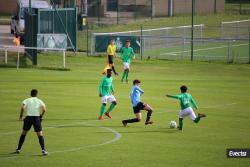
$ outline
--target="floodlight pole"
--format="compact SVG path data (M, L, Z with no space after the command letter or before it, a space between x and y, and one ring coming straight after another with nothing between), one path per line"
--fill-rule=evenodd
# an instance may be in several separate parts
M249 28L249 65L250 63L250 26Z
M192 0L192 19L191 34L191 61L193 61L193 56L194 52L193 54L194 47L193 49L194 45L194 22L195 8L195 0Z
M29 0L29 12L31 12L31 0Z
M151 21L153 18L153 0L151 0Z
M117 0L117 24L119 24L119 0Z

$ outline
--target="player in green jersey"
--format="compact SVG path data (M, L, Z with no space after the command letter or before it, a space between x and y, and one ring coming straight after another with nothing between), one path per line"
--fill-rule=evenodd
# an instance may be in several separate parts
M127 84L128 82L128 76L130 69L130 64L131 60L129 59L134 58L135 60L135 55L132 47L130 47L131 43L130 40L126 40L126 42L125 47L122 47L120 56L118 56L122 59L124 67L124 70L121 81L122 82L124 81L124 77L126 82Z
M178 129L181 130L182 130L183 126L183 121L184 117L189 116L192 120L194 123L198 123L202 117L206 117L206 115L204 114L198 113L198 118L195 114L191 106L191 105L196 109L198 109L197 105L194 99L193 99L191 94L187 93L187 86L184 85L180 87L181 93L181 94L173 96L174 95L165 95L168 97L180 100L181 111L179 113L179 124Z
M103 114L104 114L111 119L113 118L110 116L110 112L113 110L117 103L115 98L113 94L114 94L113 83L112 85L113 78L111 77L112 75L112 69L107 69L107 75L104 77L103 77L101 82L99 86L99 97L101 97L102 105L99 112L99 120L103 120ZM111 103L111 104L107 111L105 113L105 110L107 102Z

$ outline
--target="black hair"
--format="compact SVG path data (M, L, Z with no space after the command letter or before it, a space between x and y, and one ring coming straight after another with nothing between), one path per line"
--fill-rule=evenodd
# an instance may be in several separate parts
M31 97L36 97L38 93L39 92L35 89L32 89L31 92Z
M180 88L180 89L182 93L186 93L188 88L187 87L186 85L182 85Z
M126 43L130 42L128 43L132 42L130 40L126 40Z
M133 82L133 86L134 85L137 83L141 83L141 81L137 79L136 78Z

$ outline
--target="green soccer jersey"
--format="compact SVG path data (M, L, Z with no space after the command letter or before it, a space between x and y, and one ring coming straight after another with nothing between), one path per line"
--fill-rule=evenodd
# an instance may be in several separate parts
M134 48L128 47L129 48L125 47L122 47L120 56L124 63L130 63L130 59L135 56L133 49Z
M191 103L193 107L197 109L197 105L194 99L193 99L191 94L185 93L181 93L181 94L173 96L169 96L172 98L174 98L180 100L180 105L182 110L187 108L192 106L191 105Z
M111 95L113 91L113 87L112 83L113 79L112 77L108 78L106 75L105 77L103 77L101 82L99 86L99 92L102 96Z

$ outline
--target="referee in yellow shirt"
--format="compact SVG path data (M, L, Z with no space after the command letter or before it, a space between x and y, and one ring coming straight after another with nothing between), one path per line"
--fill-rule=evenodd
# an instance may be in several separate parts
M115 41L113 38L110 42L110 43L107 48L107 52L108 60L109 67L111 67L115 75L119 75L118 74L115 70L114 65L113 58L116 57L116 50Z

